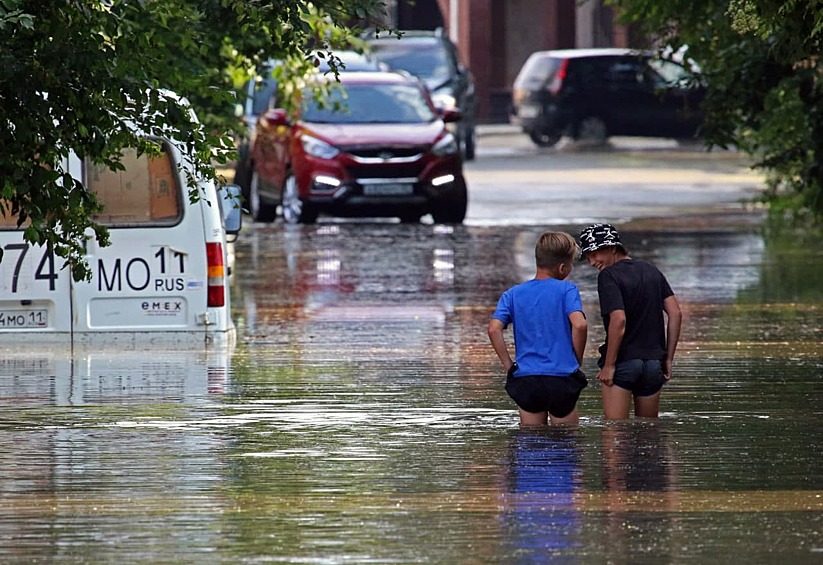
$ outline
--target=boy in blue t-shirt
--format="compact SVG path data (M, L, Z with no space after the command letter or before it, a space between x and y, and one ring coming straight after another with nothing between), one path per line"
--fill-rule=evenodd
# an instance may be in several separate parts
M488 334L493 348L507 372L506 391L519 407L520 425L546 425L550 420L552 424L575 424L578 420L576 405L580 393L587 385L586 377L580 369L587 338L587 325L578 289L573 283L563 280L572 272L574 260L578 253L578 245L574 238L565 232L548 232L542 234L535 245L536 275L533 279L508 289L501 297L488 327ZM517 361L512 361L502 332L511 322Z

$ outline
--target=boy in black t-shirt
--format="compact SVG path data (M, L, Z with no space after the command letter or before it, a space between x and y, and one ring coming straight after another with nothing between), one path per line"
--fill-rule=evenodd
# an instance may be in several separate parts
M652 264L631 258L620 240L617 230L609 224L594 224L581 231L579 240L582 256L593 267L599 270L598 289L601 313L606 331L606 341L600 348L598 380L603 384L602 392L605 418L610 419L628 419L632 397L637 417L658 417L659 397L663 384L671 378L673 359L679 338L682 318L679 303L663 274Z

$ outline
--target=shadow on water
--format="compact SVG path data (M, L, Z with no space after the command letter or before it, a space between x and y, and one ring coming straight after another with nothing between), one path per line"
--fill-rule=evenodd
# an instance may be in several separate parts
M823 553L822 367L820 290L809 278L823 267L823 252L803 244L771 240L756 228L658 230L626 225L623 234L632 254L659 264L682 299L686 320L674 380L665 388L659 421L604 422L596 381L581 395L578 429L521 429L484 329L502 290L532 276L533 246L540 228L445 227L341 222L298 227L254 226L236 243L233 294L240 339L236 350L205 353L159 352L83 353L7 352L0 362L0 540L0 560L63 562L502 563L640 563L725 561L816 563ZM596 272L580 263L571 277L580 286L591 329L584 371L595 376L595 347L604 336L597 311Z

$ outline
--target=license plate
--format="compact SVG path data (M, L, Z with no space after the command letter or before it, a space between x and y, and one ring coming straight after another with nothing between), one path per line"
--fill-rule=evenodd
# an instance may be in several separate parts
M518 117L523 118L529 119L537 117L539 113L539 106L521 106L518 111Z
M393 184L375 184L365 185L363 188L364 195L371 196L396 196L409 195L413 194L413 185L400 183L395 183Z
M28 309L24 310L0 310L0 329L11 329L40 328L48 326L48 310L44 309Z

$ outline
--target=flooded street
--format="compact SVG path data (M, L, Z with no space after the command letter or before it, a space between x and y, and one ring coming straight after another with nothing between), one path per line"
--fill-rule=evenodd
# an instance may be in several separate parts
M619 226L631 255L655 262L668 277L684 308L684 326L672 381L663 390L660 421L607 422L603 418L595 361L603 331L597 310L596 271L580 262L570 278L579 286L589 321L589 343L583 368L591 380L579 403L581 421L578 429L520 430L515 406L503 390L504 376L486 336L486 325L502 290L534 275L533 243L546 226L484 220L462 226L325 221L313 226L246 225L234 247L232 299L239 339L230 351L128 351L122 352L6 351L0 359L0 563L470 563L820 563L823 559L823 292L823 251L815 240L773 230L756 216L731 214L707 223L698 216L661 220L641 218ZM577 234L582 225L570 221L549 226Z

